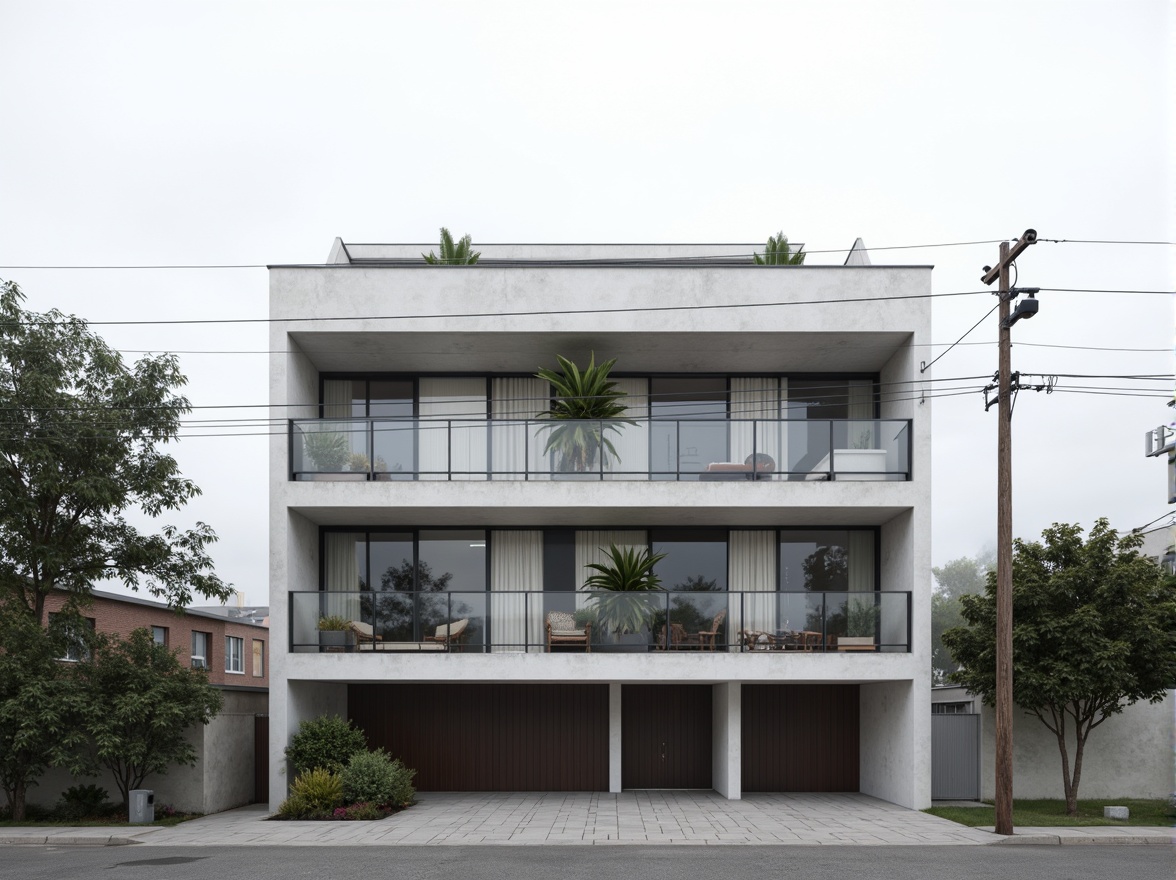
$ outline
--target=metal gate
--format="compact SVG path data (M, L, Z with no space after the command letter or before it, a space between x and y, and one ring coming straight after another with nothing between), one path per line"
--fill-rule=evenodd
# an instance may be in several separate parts
M980 749L981 714L933 714L931 718L932 746L932 757L931 792L933 800L978 800L981 794L980 785L981 772Z

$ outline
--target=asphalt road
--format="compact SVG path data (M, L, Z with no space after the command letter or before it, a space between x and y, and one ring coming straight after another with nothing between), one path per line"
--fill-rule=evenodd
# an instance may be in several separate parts
M670 847L666 846L386 847L84 847L12 846L0 848L0 878L16 880L80 880L87 877L108 880L238 880L350 880L380 878L399 880L609 880L628 877L643 880L802 878L806 880L844 880L848 877L894 880L1074 880L1118 878L1137 880L1170 880L1176 876L1176 852L1168 846L1018 845L1014 846L886 847L776 846Z

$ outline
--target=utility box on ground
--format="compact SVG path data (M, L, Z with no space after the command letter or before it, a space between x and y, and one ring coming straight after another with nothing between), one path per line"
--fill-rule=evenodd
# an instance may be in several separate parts
M135 824L152 823L154 819L154 795L153 790L130 790L129 795L129 822Z

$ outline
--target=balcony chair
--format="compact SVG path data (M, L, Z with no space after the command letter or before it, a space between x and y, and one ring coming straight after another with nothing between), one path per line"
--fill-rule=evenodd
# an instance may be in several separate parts
M700 481L749 480L772 480L771 474L775 471L775 462L773 458L765 453L754 453L747 456L743 463L733 462L711 462L699 476Z
M777 638L769 633L753 629L741 629L738 634L741 640L744 652L773 650L777 648Z
M469 623L468 618L455 621L437 626L434 635L424 637L425 643L435 643L449 650L456 646L460 647L464 642L468 634L467 630Z
M367 650L374 650L378 649L377 643L382 642L382 636L378 634L374 633L373 625L362 621L352 620L350 623L351 628L355 635L358 649L362 651Z
M655 645L654 646L655 650L677 650L686 646L689 641L689 636L683 624L671 623L668 644L666 637L666 626L660 628Z
M546 648L549 653L554 645L583 644L587 653L591 651L591 622L587 622L581 630L577 628L574 616L570 613L553 611L547 613L545 620Z
M725 609L716 614L712 620L712 624L709 630L700 631L696 635L700 649L715 651L716 638L723 624L727 613Z

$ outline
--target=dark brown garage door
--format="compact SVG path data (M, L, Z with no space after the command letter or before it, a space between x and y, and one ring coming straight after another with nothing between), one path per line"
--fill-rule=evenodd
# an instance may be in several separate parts
M855 685L743 685L742 690L742 790L748 792L859 792L859 687Z
M712 689L710 685L624 685L622 691L622 784L625 789L710 789L712 785Z
M381 747L417 771L415 786L419 791L608 791L608 685L445 684L378 684L348 686L349 717L366 733L370 748Z

